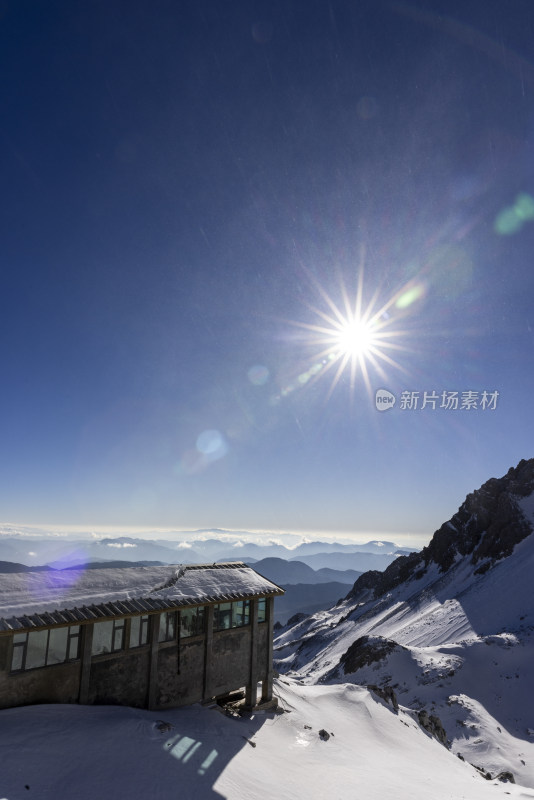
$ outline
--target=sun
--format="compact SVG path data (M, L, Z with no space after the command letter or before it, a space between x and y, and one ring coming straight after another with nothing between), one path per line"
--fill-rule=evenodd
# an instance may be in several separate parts
M348 320L340 326L339 333L335 336L341 354L353 357L365 356L369 355L376 342L374 335L375 327L368 322L360 319L353 318Z
M369 302L364 304L363 269L358 274L358 283L354 298L350 297L341 278L339 291L341 302L336 302L316 280L312 281L323 302L319 307L306 304L317 318L316 322L291 322L306 332L302 341L315 350L310 368L297 377L301 385L317 380L328 371L333 375L328 398L344 376L348 375L352 394L358 380L362 380L368 394L372 395L371 378L376 375L383 381L387 380L388 370L407 371L398 360L399 353L410 349L400 339L410 333L400 328L400 319L405 316L406 303L404 299L411 290L409 286L405 286L385 301L379 299L380 291L376 290Z

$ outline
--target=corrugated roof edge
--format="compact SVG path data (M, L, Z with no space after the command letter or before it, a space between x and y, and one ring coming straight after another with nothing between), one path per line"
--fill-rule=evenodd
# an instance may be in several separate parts
M199 597L182 598L175 602L148 597L127 599L99 604L59 610L51 612L47 611L29 615L14 616L9 618L0 617L0 634L45 627L49 627L54 624L63 625L95 620L101 618L115 618L132 614L161 611L196 605L224 602L259 596L281 595L285 593L282 588L243 562L222 562L190 565L166 565L183 567L187 570L192 570L226 568L244 568L254 572L275 587L274 591L265 592L259 591L243 593L237 592L231 594L205 595L199 603ZM118 603L125 608L124 613L112 614L106 613L106 607ZM52 622L44 623L42 618L46 615Z

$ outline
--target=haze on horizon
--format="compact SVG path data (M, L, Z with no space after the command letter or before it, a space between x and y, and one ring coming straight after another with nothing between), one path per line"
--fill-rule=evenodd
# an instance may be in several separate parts
M4 283L0 296L1 422L0 509L5 524L63 529L145 531L211 528L336 535L426 543L474 489L533 454L524 450L532 427L534 247L534 48L527 0L375 2L285 0L221 3L211 0L92 3L4 4L0 19L3 119L0 154L4 183L2 229ZM395 396L394 408L380 412L374 400L379 389Z
M393 542L401 547L412 547L418 550L427 544L431 536L420 536L404 532L398 533L385 532L381 536L368 532L295 531L243 530L204 529L186 530L166 528L142 528L118 526L73 526L17 525L0 522L0 536L11 536L27 538L29 540L54 538L81 541L98 540L106 538L127 538L166 541L178 544L179 547L190 547L192 541L211 539L227 540L231 542L255 543L259 544L280 543L291 549L304 542L317 542L366 544L373 541Z

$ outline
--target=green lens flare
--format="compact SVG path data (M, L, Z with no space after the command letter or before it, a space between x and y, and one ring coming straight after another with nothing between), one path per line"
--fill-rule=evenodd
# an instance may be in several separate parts
M422 285L417 285L412 287L399 296L395 304L396 308L402 309L407 308L415 302L422 296L424 291Z

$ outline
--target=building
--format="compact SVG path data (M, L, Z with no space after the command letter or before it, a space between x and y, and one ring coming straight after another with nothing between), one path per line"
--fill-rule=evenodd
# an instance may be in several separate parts
M257 687L261 681L261 701L272 699L273 598L284 593L282 589L241 562L206 565L48 570L2 574L0 582L0 708L42 703L118 704L155 709L164 709L215 698L241 688L246 691L246 704L253 707L258 702Z

